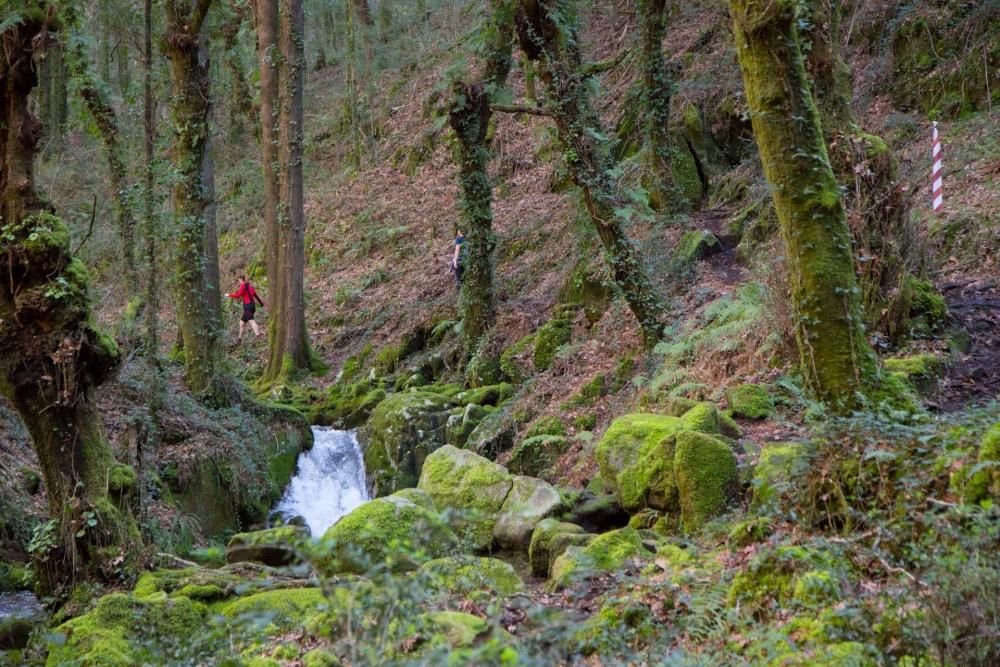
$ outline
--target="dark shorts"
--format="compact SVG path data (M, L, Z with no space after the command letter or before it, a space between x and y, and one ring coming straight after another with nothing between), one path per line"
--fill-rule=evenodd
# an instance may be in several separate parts
M462 278L464 271L464 267L462 263L459 263L454 269L454 273L456 278L456 282L461 285Z
M256 307L254 303L243 304L243 314L241 320L243 322L248 322L254 320Z

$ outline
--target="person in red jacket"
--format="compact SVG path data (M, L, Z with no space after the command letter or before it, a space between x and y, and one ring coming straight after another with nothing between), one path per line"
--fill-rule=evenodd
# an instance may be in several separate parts
M237 343L241 342L244 332L246 323L249 322L255 336L259 337L261 333L255 319L256 304L259 303L261 307L265 307L264 303L256 292L251 284L246 280L245 275L240 275L238 289L233 293L228 294L227 296L234 299L239 299L243 305L243 313L239 327L239 334L236 340Z

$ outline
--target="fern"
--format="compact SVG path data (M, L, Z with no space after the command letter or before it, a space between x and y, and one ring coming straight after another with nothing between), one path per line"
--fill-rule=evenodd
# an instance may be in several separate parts
M0 21L0 35L15 26L20 25L23 21L22 15L14 11L12 14Z

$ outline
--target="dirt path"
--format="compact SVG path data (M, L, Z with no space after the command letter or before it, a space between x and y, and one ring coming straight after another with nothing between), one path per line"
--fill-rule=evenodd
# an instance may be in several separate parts
M940 286L947 303L950 315L955 324L968 335L968 344L948 370L942 381L942 389L938 407L943 411L956 411L971 405L985 403L1000 396L1000 280L993 278L975 278L951 281Z

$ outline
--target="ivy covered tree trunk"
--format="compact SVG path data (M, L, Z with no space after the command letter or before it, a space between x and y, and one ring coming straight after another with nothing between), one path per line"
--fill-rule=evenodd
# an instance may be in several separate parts
M854 242L855 265L867 322L891 341L896 343L909 332L910 272L918 271L923 262L922 251L899 180L897 162L881 137L863 132L853 112L851 73L840 52L841 24L840 1L809 3L803 38L811 43L806 59L806 68L813 81L813 88L833 169L846 194L848 221Z
M612 171L614 164L601 123L590 102L587 75L582 71L580 50L572 8L566 7L566 0L521 0L516 22L520 46L526 57L539 65L541 79L546 84L549 110L554 119L560 141L575 184L582 190L586 207L604 247L614 280L640 324L647 344L655 343L662 335L662 318L665 308L648 277L638 249L627 236L624 229L626 211L631 210L630 202L619 193Z
M211 2L203 0L193 3L186 0L166 0L165 7L167 20L163 46L170 61L172 89L171 108L173 130L172 153L174 180L172 191L173 215L176 236L174 288L178 314L178 324L184 350L186 383L193 393L204 398L217 398L217 375L221 357L219 320L213 314L217 296L209 293L219 289L218 284L211 284L212 275L218 275L218 268L208 269L210 259L206 242L206 209L210 204L203 178L203 168L208 142L208 123L211 99L207 49L202 48L202 26Z
M301 0L283 0L279 12L279 111L278 115L279 201L275 273L270 281L271 318L269 324L270 355L261 382L268 384L287 379L319 365L310 347L305 321L304 299L305 229L303 167L303 94L305 65L304 50L304 14Z
M683 212L691 209L692 203L678 183L673 172L679 154L669 130L669 121L673 83L662 50L662 44L665 32L666 0L638 0L640 30L642 35L642 70L643 80L642 93L645 137L653 179L650 184L650 199L653 207L673 212Z
M45 13L38 5L28 5L20 23L7 28L0 36L0 214L0 354L0 392L17 410L30 433L43 475L53 524L51 530L43 528L36 557L42 588L53 593L63 591L79 576L93 574L112 575L118 555L131 562L141 543L126 499L135 479L116 465L96 406L95 389L111 375L118 363L116 344L93 325L86 267L71 255L68 228L35 193L33 159L41 127L28 109L28 97L37 80L31 53L46 40Z
M843 198L829 161L818 114L809 88L799 42L797 0L730 0L736 43L755 135L766 177L770 184L785 246L802 370L816 396L836 410L850 410L876 382L876 359L866 339Z
M456 83L454 90L454 103L449 115L449 122L458 139L458 153L462 194L462 220L467 256L461 288L461 306L466 352L470 355L474 353L486 332L492 327L494 320L493 256L496 240L493 232L492 187L487 171L490 158L489 143L489 126L492 118L491 99L498 89L504 86L512 64L511 49L513 36L509 3L502 0L495 3L495 12L490 24L483 29L487 36L482 75L477 82Z
M138 291L138 284L135 254L135 217L128 198L128 175L117 115L108 96L106 87L97 81L91 68L85 44L79 36L70 36L66 47L67 59L71 75L76 85L76 90L94 121L104 146L108 166L117 223L121 240L121 255L124 266L126 287L133 292ZM72 5L68 5L65 11L67 23L75 29L79 27L79 20Z

